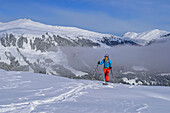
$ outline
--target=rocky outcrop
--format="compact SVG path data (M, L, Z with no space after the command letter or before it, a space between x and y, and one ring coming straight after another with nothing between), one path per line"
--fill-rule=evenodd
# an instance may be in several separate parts
M0 37L1 46L2 45L5 47L16 46L16 41L17 39L13 36L15 35L9 34L4 34L3 36L2 34L2 37Z
M111 37L112 38L105 37L104 36L102 41L101 39L101 42L109 46L122 45L128 44L129 45L133 45L138 46L140 45L136 43L131 40L127 40L119 38L115 38Z
M60 37L62 36L56 35L58 36L54 35L53 34L54 41L57 42L58 46L79 46L78 42L77 44L76 41L69 39L71 40L68 40L64 38Z
M27 44L28 43L28 39L25 37L22 36L18 38L20 39L17 40L17 46L20 48L24 48L24 46L23 46L25 42Z

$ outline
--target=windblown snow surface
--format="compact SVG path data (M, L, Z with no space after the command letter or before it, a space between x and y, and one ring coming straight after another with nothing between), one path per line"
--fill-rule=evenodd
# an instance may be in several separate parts
M170 87L150 86L134 86L118 84L114 84L110 83L108 86L102 85L102 81L78 80L61 77L49 75L39 74L27 72L11 72L0 70L0 113L6 113L4 112L11 113L169 113L170 109Z

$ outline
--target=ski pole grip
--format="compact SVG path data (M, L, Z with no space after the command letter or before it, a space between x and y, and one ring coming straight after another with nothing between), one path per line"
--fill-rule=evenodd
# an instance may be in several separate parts
M100 64L100 61L98 61L98 64Z

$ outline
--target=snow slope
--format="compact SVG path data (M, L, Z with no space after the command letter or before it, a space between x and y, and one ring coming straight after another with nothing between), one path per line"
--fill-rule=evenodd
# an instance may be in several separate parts
M46 75L27 72L9 72L1 70L0 71L0 113L4 113L8 112L15 113L35 113L39 112L44 113L101 113L160 113L168 113L170 110L169 106L170 104L170 97L169 95L170 91L170 87L164 87L142 86L133 86L118 84L111 84L107 86L103 86L102 82L98 81L78 80L55 76Z

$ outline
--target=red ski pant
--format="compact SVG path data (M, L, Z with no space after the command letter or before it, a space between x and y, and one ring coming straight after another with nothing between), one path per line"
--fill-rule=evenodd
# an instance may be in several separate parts
M107 83L109 80L109 76L110 68L104 68L105 80Z

